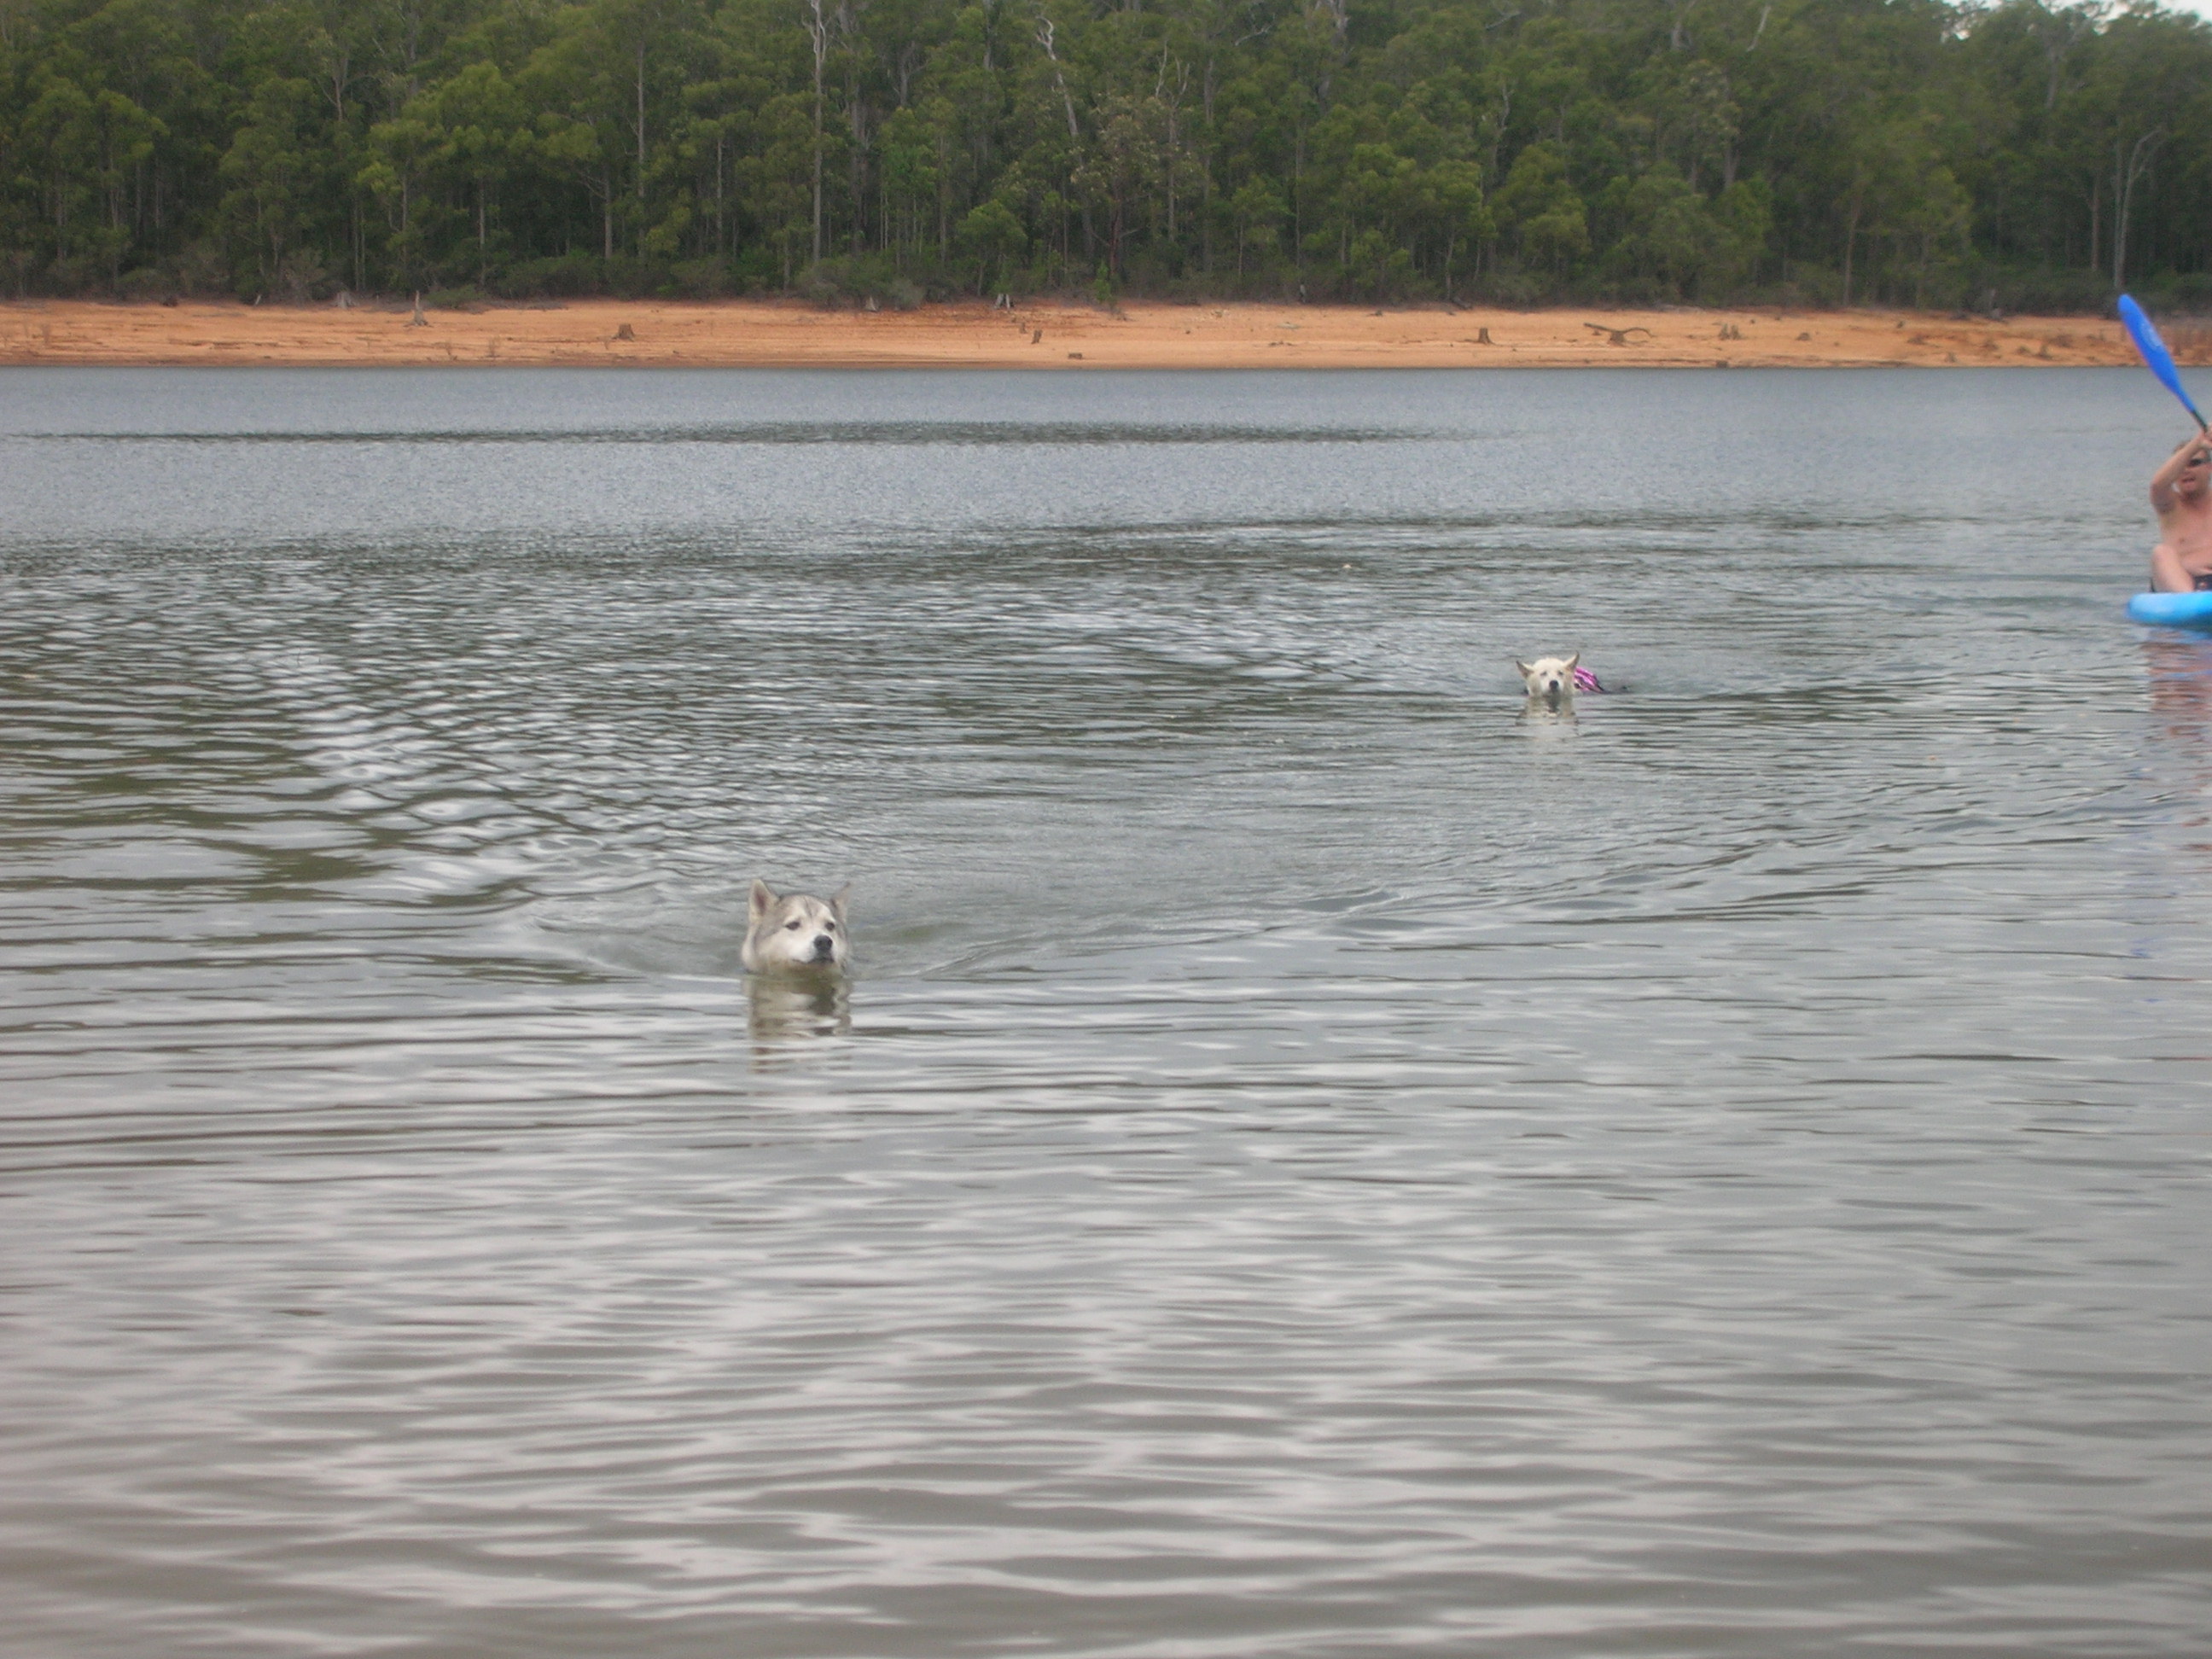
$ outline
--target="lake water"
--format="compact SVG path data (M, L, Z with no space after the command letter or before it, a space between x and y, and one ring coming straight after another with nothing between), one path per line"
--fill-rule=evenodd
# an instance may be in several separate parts
M2152 539L2144 484L2183 428L2148 375L2084 371L1108 374L15 372L0 388L0 1553L13 1655L684 1656L2182 1655L2212 1648L2212 641L2124 623ZM851 883L858 972L844 997L748 992L738 951L752 877L813 891ZM1511 658L1577 649L1610 688L1568 719L1524 715Z

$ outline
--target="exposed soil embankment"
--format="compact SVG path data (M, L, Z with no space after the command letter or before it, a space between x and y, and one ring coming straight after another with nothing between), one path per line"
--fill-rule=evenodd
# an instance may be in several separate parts
M1159 368L1534 367L1780 367L2116 365L2135 362L2118 323L2076 318L1984 319L1865 309L1844 312L1390 309L1275 304L1176 305L1133 302L1115 312L1060 302L927 306L913 312L831 312L768 301L702 303L591 300L544 306L412 313L410 308L29 301L0 305L0 363L59 365L531 366ZM2183 362L2212 363L2212 329L2171 331Z

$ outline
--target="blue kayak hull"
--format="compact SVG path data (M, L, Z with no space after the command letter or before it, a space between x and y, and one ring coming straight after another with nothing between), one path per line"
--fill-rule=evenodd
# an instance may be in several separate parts
M2186 593L2145 592L2134 595L2127 604L2128 617L2136 623L2156 626L2212 628L2212 591Z

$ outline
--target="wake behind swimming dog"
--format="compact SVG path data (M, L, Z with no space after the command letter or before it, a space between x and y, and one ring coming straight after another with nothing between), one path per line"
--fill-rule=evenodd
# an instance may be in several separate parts
M744 968L754 973L836 973L843 971L850 960L846 907L850 884L826 900L805 894L777 895L763 880L755 879L750 891L748 930L740 952Z

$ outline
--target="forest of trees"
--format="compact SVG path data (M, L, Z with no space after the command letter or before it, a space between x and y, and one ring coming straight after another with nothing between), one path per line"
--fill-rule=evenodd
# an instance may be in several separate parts
M1392 300L1852 302L2099 310L2123 284L2169 306L2212 309L2212 24L2154 6L1880 0L0 0L0 293L153 297L210 292L291 302L421 289L434 301L569 295L793 293L909 306L925 298L1000 291Z

